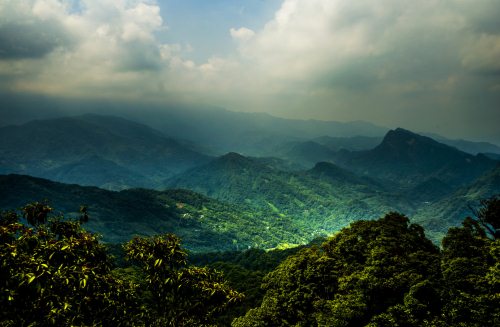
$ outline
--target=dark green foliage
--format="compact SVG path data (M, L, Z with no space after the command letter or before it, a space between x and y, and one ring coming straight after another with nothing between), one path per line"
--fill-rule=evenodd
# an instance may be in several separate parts
M204 266L207 265L211 265L218 262L230 263L252 271L260 271L268 273L274 269L284 260L289 256L294 254L301 250L304 246L291 247L293 248L266 250L252 248L247 250L241 251L216 252L210 253L190 254L189 261L191 264ZM324 238L318 238L306 246L314 244L321 244Z
M234 318L244 315L249 309L260 305L265 292L260 287L265 275L274 269L289 256L295 254L306 246L300 246L287 249L266 251L259 249L250 249L239 252L238 251L197 254L190 255L189 261L193 264L206 266L222 272L227 280L229 285L238 291L245 294L243 301L233 307L223 316L218 319L218 324L223 325L229 325ZM313 243L322 243L319 239ZM312 244L306 245L311 246Z
M448 228L454 226L459 226L464 217L477 213L478 207L481 207L481 202L487 201L496 195L500 194L500 165L494 169L488 172L469 185L459 189L451 195L437 201L433 201L428 205L421 208L412 218L417 222L425 227L427 235L437 242L443 238Z
M317 236L323 236L337 231L351 223L364 217L376 217L392 210L412 210L411 202L401 196L388 192L378 184L366 178L359 177L352 173L329 163L318 163L315 168L305 172L284 172L259 162L235 153L229 153L203 166L197 167L171 179L167 183L168 187L185 188L222 201L244 207L249 211L263 212L267 216L271 216L276 225L282 229L287 228L290 221L297 229L291 231L306 237L306 242Z
M156 326L178 326L207 324L227 306L240 300L242 296L225 284L221 274L207 268L192 267L186 267L186 253L180 246L180 239L173 234L167 234L149 238L135 238L123 246L129 258L139 263L143 269L146 277L145 286L151 294L150 304L153 311L152 316L156 318L149 323Z
M53 210L48 205L44 203L35 202L26 205L23 209L23 218L25 218L29 224L36 226L36 225L43 224L47 221L47 215Z
M12 209L22 206L28 201L36 201L41 198L51 199L53 205L73 217L79 219L84 218L84 214L78 209L82 203L86 203L87 215L91 218L85 225L88 230L103 234L103 241L117 243L126 242L136 235L153 235L166 232L174 233L183 239L183 243L189 251L202 252L224 251L245 249L249 247L272 248L284 243L299 244L306 243L310 235L306 230L299 229L298 225L289 218L267 211L251 210L247 207L218 201L190 191L182 190L174 190L158 191L142 189L134 189L117 192L90 187L63 184L33 177L17 175L0 176L0 207Z
M394 212L377 221L362 221L354 223L324 243L322 247L306 249L289 258L274 271L267 276L265 284L266 293L261 306L248 312L246 316L235 320L234 326L253 326L254 324L266 326L287 326L291 325L304 326L324 325L333 326L359 326L386 321L394 321L407 326L419 326L430 319L432 311L440 309L440 302L433 300L438 292L435 284L439 278L440 259L438 250L425 236L421 227L409 224L408 218Z
M50 219L47 225L40 224L40 220L35 219L36 227L30 228L13 220L15 213L2 213L2 225L0 229L0 321L2 325L13 326L42 326L51 325L58 326L81 325L91 326L95 325L132 326L139 321L140 315L139 304L134 296L135 286L114 277L111 273L111 261L104 246L100 244L97 237L81 229L78 223L54 218ZM30 209L29 213L36 217L45 212L46 207L34 204L24 207Z
M233 321L233 326L428 326L440 327L449 326L465 327L500 326L500 241L487 236L499 213L498 196L483 201L478 211L478 220L466 217L462 227L450 229L442 244L441 252L425 237L421 226L409 224L408 218L396 213L391 213L377 221L360 221L343 230L324 243L321 248L306 249L288 258L275 270L265 277L265 294L261 305Z
M477 220L488 233L495 239L500 239L500 195L496 195L488 199L484 199L479 202L481 206L479 210L474 210L475 215Z
M220 273L207 268L185 267L186 254L176 236L169 234L151 238L134 238L125 247L128 256L142 266L143 272L135 266L113 270L113 262L106 247L99 240L97 236L82 229L78 221L66 220L62 217L47 217L50 208L47 204L34 203L23 207L34 227L29 227L20 223L17 212L0 212L0 325L5 326L180 326L206 325L226 310L227 306L238 301L242 296L228 286Z
M467 217L461 228L452 228L443 240L443 257L442 262L443 284L443 296L445 305L443 309L444 322L451 326L498 326L500 322L500 294L499 273L500 259L498 250L500 244L498 240L494 241L487 237L482 225L477 221ZM492 213L493 209L498 215L498 209L494 205L495 201L484 201L485 206L479 211Z

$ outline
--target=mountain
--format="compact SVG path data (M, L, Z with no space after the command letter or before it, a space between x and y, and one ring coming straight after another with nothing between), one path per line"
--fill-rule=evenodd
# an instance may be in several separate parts
M474 156L438 142L428 137L422 136L403 129L399 128L387 133L381 144L371 150L353 152L344 150L337 152L335 162L360 174L383 180L387 180L405 189L411 188L431 178L436 179L453 187L464 186L496 166L496 162L483 155Z
M500 154L494 153L484 153L484 155L491 159L498 161L500 161Z
M449 139L439 135L430 133L426 133L422 135L428 136L442 143L447 145L452 146L462 151L475 155L481 153L491 153L500 154L500 147L494 144L487 142L482 142L470 141L461 139L455 140Z
M413 202L420 203L425 205L432 202L439 200L452 193L456 190L455 188L435 177L430 177L413 187L404 191L403 193L407 198L412 200Z
M90 219L84 228L102 234L105 242L126 242L135 235L152 235L162 233L174 233L181 237L184 246L193 251L202 252L245 249L250 247L273 248L283 243L292 244L301 244L313 238L307 229L300 229L291 220L269 212L249 211L242 207L220 202L190 191L178 190L157 191L142 189L131 189L118 192L105 190L94 187L85 187L54 182L48 180L22 175L0 175L0 209L16 209L30 202L48 199L53 207L71 216L78 216L78 209L83 203L89 207Z
M323 136L311 140L329 148L330 150L337 151L344 149L344 150L355 151L369 150L374 148L382 142L383 137L371 136L366 136L340 137Z
M289 145L290 148L277 153L277 155L284 159L288 160L297 164L301 165L306 168L312 168L316 163L325 161L329 161L333 160L334 156L334 152L327 147L318 143L311 141L304 142L300 142L294 143Z
M383 137L369 137L365 136L343 137L322 136L308 141L292 142L283 144L274 151L274 155L302 166L305 168L312 168L317 162L330 162L334 161L335 153L341 150L357 151L364 150L368 150L374 148L381 143Z
M236 153L228 153L203 166L196 167L165 182L168 187L189 189L225 202L247 206L253 210L269 210L284 217L288 217L303 229L311 229L313 233L321 234L334 232L355 220L376 218L388 211L398 211L411 212L413 208L411 203L402 197L388 192L376 183L368 179L360 177L330 163L319 163L312 170L297 172L281 171Z
M321 136L346 137L361 135L381 137L387 132L387 128L361 121L345 122L289 119L272 116L266 113L257 113L235 112L218 108L170 107L168 108L150 108L139 111L118 109L115 110L128 118L148 125L176 139L185 139L201 145L205 148L211 149L213 154L221 154L234 151L250 156L274 156L275 151L280 149L284 143L305 141ZM108 109L110 114L114 113L113 109Z
M249 157L250 159L259 163L263 165L277 170L293 172L294 171L299 171L304 170L304 166L288 160L280 158L274 157Z
M387 128L361 121L345 122L289 119L276 117L265 113L258 113L236 112L214 107L174 104L139 104L132 102L82 101L73 101L61 98L56 99L25 95L17 96L14 100L12 95L0 93L0 107L13 107L4 113L0 109L0 126L23 123L34 117L41 119L53 118L61 115L92 113L103 115L121 116L127 119L145 124L162 132L170 138L190 141L204 149L204 153L219 155L232 151L236 151L251 156L273 156L274 151L283 144L289 142L306 141L316 137L325 136L343 137L360 135L373 136L382 136L387 132Z
M209 161L209 157L192 150L175 140L166 137L161 133L147 126L120 118L111 116L89 115L32 121L23 125L0 128L0 174L15 173L26 174L53 179L57 181L98 186L114 189L120 189L132 187L157 187L157 182L194 166Z
M146 182L148 178L124 167L119 165L112 161L104 159L96 155L92 155L77 161L68 163L47 171L43 175L49 179L56 181L64 181L65 183L78 184L84 186L94 186L98 185L102 188L113 190L124 189L128 186L147 186Z
M440 200L423 207L414 215L414 221L423 225L426 229L426 233L434 239L440 239L446 232L448 227L460 225L464 218L473 215L469 207L477 207L480 200L488 198L494 195L500 194L500 165L481 176L469 185L461 188L452 194Z
M363 176L359 176L350 171L344 169L332 163L326 162L318 162L312 169L307 172L307 174L321 180L327 180L330 182L338 184L348 184L368 187L372 187L376 191L380 191L384 188L381 184L367 177Z

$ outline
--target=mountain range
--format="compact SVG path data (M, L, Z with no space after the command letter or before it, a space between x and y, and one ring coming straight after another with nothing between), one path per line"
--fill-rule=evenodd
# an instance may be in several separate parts
M480 154L475 156L461 151L453 147L442 144L428 137L422 136L403 129L399 128L387 133L382 142L372 150L360 151L339 151L333 161L362 175L371 176L391 182L401 188L412 188L425 183L430 179L438 180L452 187L463 186L471 182L489 170L493 169L498 162Z
M436 241L443 235L448 227L458 224L467 212L468 205L474 205L480 199L500 192L498 162L493 155L470 154L426 136L399 128L378 136L382 129L362 123L343 124L282 120L264 115L229 114L223 110L219 117L227 117L206 129L198 130L185 125L175 125L179 117L159 121L153 127L118 117L91 114L30 122L0 129L0 208L17 208L30 201L49 200L53 206L74 216L81 203L89 205L92 218L88 225L89 229L103 234L107 242L122 242L137 234L146 235L171 231L182 237L189 249L199 252L254 247L269 248L286 244L302 244L316 237L333 233L359 219L375 219L390 211L399 211L422 223ZM251 156L234 152L213 156L223 149L233 147L247 149ZM253 117L254 131L250 130L242 117ZM356 136L351 133L364 130L368 135ZM276 125L271 133L271 122Z
M133 102L110 103L105 101L80 101L74 102L68 99L48 99L41 97L24 95L13 99L11 94L0 93L0 106L11 109L0 112L0 127L15 124L22 124L34 119L52 119L70 114L75 115L84 113L117 116L150 126L173 139L187 141L196 146L197 151L217 156L232 151L252 156L273 156L276 151L280 151L286 143L313 141L337 150L342 147L348 150L368 150L378 145L389 128L362 121L346 122L288 119L276 117L263 113L235 112L219 108L181 105L168 105L142 104L139 109ZM419 133L470 154L487 153L500 154L500 147L491 143L449 139L437 134ZM324 137L333 138L325 143Z
M97 186L109 189L123 189L133 187L144 187L155 188L159 181L199 164L210 161L210 157L193 150L186 145L165 136L161 133L147 126L117 117L92 115L87 115L47 120L37 120L18 126L9 126L0 128L0 173L16 173L42 177L62 182Z
M331 233L355 220L377 217L388 211L395 210L405 210L413 207L410 202L394 193L387 192L382 186L368 178L360 177L333 164L324 162L318 164L311 170L295 172L281 171L236 153L229 153L205 165L194 168L166 181L166 187L188 189L222 201L239 205L245 205L256 210L266 208L282 216L291 217L302 228L311 228L318 234Z

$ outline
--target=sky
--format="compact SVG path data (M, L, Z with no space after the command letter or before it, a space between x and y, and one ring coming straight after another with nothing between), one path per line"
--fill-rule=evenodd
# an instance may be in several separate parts
M447 137L489 141L500 143L500 1L494 0L246 0L0 0L0 94L14 98L33 95L82 101L104 99L108 101L133 101L139 110L151 103L160 104L182 103L211 107L222 107L232 111L266 112L279 117L344 121L363 120L392 128L398 126L417 131L438 133Z

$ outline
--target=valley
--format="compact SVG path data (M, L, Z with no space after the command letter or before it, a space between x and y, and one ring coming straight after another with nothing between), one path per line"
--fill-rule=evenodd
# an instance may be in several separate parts
M89 207L91 218L87 228L103 235L103 241L114 243L124 242L134 236L173 232L181 237L186 247L194 252L243 249L251 247L267 249L305 244L315 238L331 235L355 221L376 219L389 212L402 212L425 227L429 237L438 242L450 226L456 226L468 213L468 207L477 205L479 200L499 193L498 162L482 154L470 154L430 138L402 129L389 130L384 137L368 136L316 136L307 141L294 141L283 134L271 144L278 150L252 150L250 156L234 152L214 156L202 151L220 136L215 136L198 145L194 139L173 138L151 127L119 117L87 114L86 115L34 121L21 125L0 128L1 208L15 209L29 202L45 200L71 216L82 203ZM326 133L322 126L331 126L330 135L349 135L342 125L319 123L317 133ZM297 120L295 129L308 128L315 122L301 123ZM260 127L265 128L267 116L263 116ZM243 130L256 122L250 121ZM357 123L352 126L370 126Z

